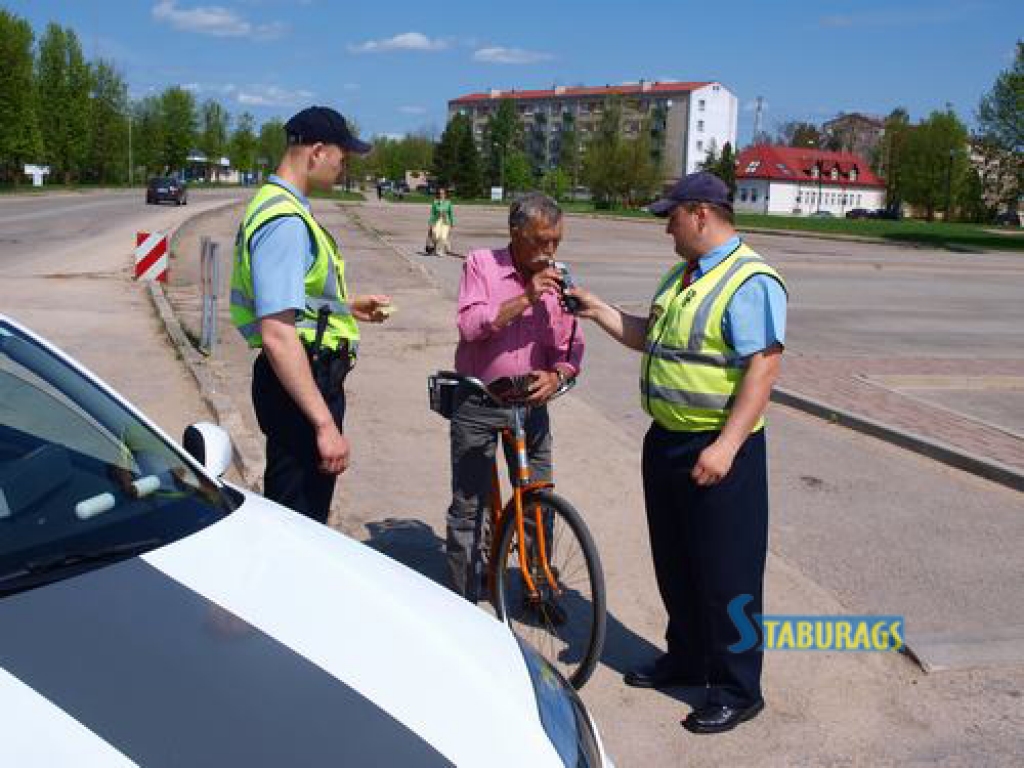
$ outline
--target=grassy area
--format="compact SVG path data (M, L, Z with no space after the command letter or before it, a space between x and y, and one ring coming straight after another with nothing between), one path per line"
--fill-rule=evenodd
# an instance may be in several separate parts
M826 234L851 235L875 238L898 243L911 243L953 250L980 250L987 249L1024 251L1024 234L1019 230L1009 230L989 225L919 221L915 220L890 221L886 220L850 220L843 218L807 218L750 214L737 214L737 225L743 229L774 229Z
M907 243L959 251L996 250L1024 251L1024 230L1015 230L986 225L960 223L928 222L913 220L892 221L884 220L853 220L842 218L811 218L742 213L737 215L737 226L744 230L786 230L831 235L868 237L898 243ZM653 218L645 209L598 209L590 201L563 201L562 208L570 213L648 218ZM414 193L400 198L390 195L385 196L393 202L418 203L429 203L432 197ZM503 205L487 199L454 199L454 205Z

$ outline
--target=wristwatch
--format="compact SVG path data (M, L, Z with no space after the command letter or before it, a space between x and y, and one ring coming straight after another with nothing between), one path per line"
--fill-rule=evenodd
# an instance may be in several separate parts
M559 387L564 387L567 383L569 378L562 369L556 369L555 371L558 377Z

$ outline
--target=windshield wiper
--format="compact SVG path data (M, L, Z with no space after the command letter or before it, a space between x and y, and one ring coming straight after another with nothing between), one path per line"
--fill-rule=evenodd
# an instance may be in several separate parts
M0 576L0 584L28 577L36 577L83 564L115 562L150 550L164 543L162 539L155 537L145 539L125 542L92 550L72 552L60 552L24 562L21 569Z

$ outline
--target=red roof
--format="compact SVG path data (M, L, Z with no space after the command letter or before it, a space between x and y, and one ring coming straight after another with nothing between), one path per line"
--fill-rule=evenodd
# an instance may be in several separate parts
M501 99L532 100L553 98L620 95L638 95L644 93L666 94L693 91L713 83L709 82L651 82L643 86L639 84L631 85L588 87L567 87L558 91L554 89L544 90L500 90L494 96L489 92L467 94L451 101L450 104L468 103Z
M767 179L818 183L813 171L816 167L820 168L822 184L840 184L847 187L884 187L884 181L873 173L868 162L853 153L825 151L812 148L806 148L766 145L755 145L742 151L737 158L736 179ZM832 180L831 175L833 168L838 169L839 179ZM856 180L850 180L850 172L856 168Z

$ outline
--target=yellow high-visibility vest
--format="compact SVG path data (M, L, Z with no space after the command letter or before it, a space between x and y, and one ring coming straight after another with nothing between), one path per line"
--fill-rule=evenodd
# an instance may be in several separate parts
M753 275L764 274L777 280L785 288L782 278L749 247L742 244L716 266L685 288L681 285L686 262L675 266L663 279L652 304L640 377L641 400L644 410L660 425L668 430L692 432L721 430L725 425L745 374L745 362L727 342L722 331L722 320L733 294ZM754 432L763 426L763 418L753 427Z
M331 313L321 343L325 349L336 350L346 340L351 355L355 355L359 337L359 330L348 303L343 261L335 241L291 191L272 182L264 185L248 205L236 237L231 286L230 308L232 321L252 348L262 347L253 289L250 243L254 234L266 223L285 216L297 216L306 224L315 250L314 261L304 277L305 305L302 311L296 313L296 331L305 344L312 344L315 339L318 313L321 307L327 307Z

